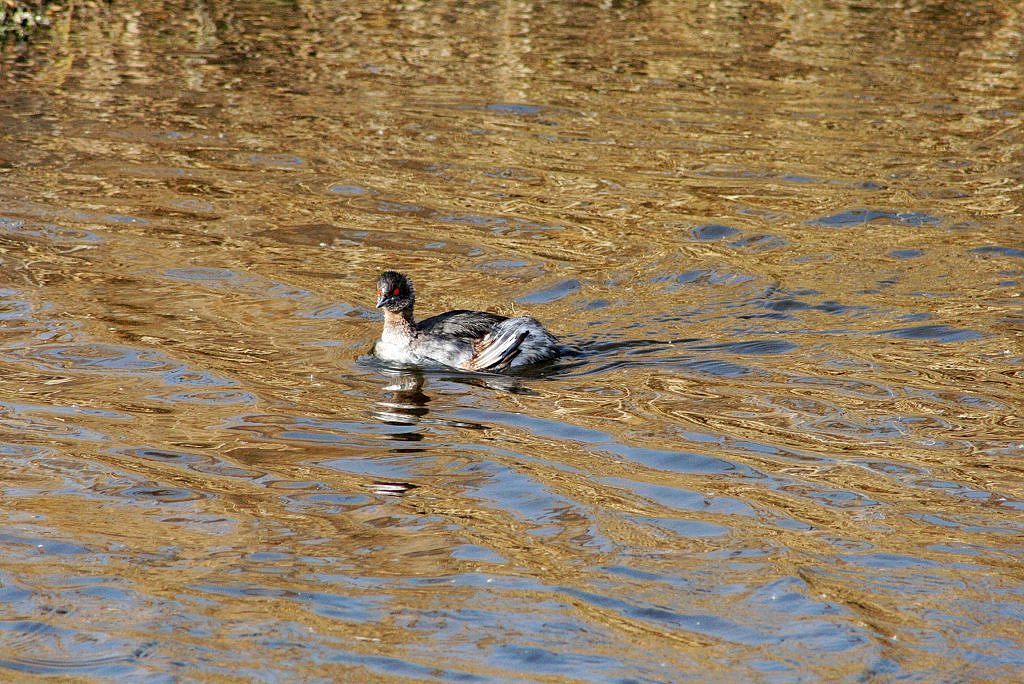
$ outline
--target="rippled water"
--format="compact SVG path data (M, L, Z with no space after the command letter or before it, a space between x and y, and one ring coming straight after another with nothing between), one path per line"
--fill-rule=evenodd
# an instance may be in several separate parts
M394 3L373 7L309 0L296 2L82 4L29 45L5 44L0 61L0 680L36 674L92 678L562 680L1006 680L1024 670L1024 406L1023 13L1019 2L799 3ZM543 373L519 377L390 371L364 356L380 328L372 281L382 268L401 268L415 277L423 315L461 307L533 314L582 353Z

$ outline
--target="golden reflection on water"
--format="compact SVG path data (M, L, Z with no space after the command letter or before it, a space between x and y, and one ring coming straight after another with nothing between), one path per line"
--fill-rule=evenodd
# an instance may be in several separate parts
M0 673L100 677L281 677L562 680L1005 678L1020 671L1022 483L1022 148L1021 7L1016 3L905 3L894 9L854 3L403 3L357 8L310 0L298 3L78 5L32 42L0 48L0 427L1 431ZM439 372L395 373L364 357L379 328L372 281L386 267L413 275L424 314L460 307L531 313L580 351L547 373L513 378Z

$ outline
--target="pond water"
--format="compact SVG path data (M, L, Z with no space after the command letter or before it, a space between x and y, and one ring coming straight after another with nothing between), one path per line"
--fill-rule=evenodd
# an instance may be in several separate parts
M309 1L82 3L27 44L6 43L0 64L0 680L38 675L136 680L746 681L1007 680L1024 669L1024 307L1024 56L1024 11L1018 2L531 2L342 3ZM373 281L387 267L413 276L423 316L458 307L533 314L581 354L542 372L517 377L389 370L365 356L380 328Z

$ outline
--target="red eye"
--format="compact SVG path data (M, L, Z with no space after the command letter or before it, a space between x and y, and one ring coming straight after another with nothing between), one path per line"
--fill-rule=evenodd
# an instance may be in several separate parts
M397 296L400 294L400 289L397 287L393 290L392 295Z

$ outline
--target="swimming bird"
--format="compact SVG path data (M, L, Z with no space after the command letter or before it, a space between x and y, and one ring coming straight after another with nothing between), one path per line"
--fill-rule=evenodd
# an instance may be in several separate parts
M524 316L511 318L480 311L454 310L416 322L414 318L415 293L412 281L404 274L394 271L380 273L377 283L377 308L384 309L384 323L381 338L374 344L373 353L381 360L412 365L443 365L462 370L499 372L557 358L560 347L557 339L532 317Z

